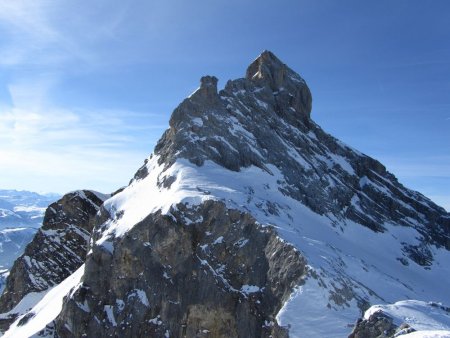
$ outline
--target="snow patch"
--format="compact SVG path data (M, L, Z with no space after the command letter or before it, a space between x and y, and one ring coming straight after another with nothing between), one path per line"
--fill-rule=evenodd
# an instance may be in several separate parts
M394 323L398 326L404 323L406 323L417 331L424 331L443 330L450 334L450 308L438 303L420 301L416 300L406 300L402 301L399 301L393 304L381 305L374 305L367 310L364 315L364 319L367 319L376 312L381 311L394 319Z
M6 331L3 337L29 337L41 331L48 324L56 318L62 309L63 299L70 291L74 287L80 283L80 280L84 273L84 264L81 267L57 286L47 292L43 298L27 313L17 318L17 319L10 327L8 331ZM34 314L24 325L20 326L19 321L29 314Z
M261 288L255 285L248 285L246 284L242 286L240 290L242 294L248 295L254 293L260 292L261 290Z

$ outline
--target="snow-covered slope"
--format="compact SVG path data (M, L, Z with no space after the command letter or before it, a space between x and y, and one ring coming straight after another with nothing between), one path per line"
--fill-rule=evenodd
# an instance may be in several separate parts
M177 160L171 167L164 171L155 155L147 164L149 175L144 179L135 181L121 193L108 200L104 205L111 213L117 215L103 224L102 235L96 243L112 251L114 239L125 234L149 214L161 209L163 213L170 213L170 207L179 203L191 206L198 205L209 199L223 201L230 208L249 212L263 225L274 225L281 237L294 245L306 259L309 265L309 278L292 295L276 317L282 326L290 327L291 337L343 337L351 331L351 326L367 304L390 303L404 299L419 299L429 301L440 301L450 305L448 286L450 271L450 251L430 244L429 249L433 258L433 264L423 267L406 256L402 244L420 245L420 234L416 229L392 223L383 223L384 232L376 232L348 219L340 223L331 215L319 215L281 191L279 182L284 178L276 167L268 165L269 172L256 167L243 168L238 172L226 170L214 163L207 161L200 168L184 159ZM158 178L161 182L168 177L175 177L170 188L158 187ZM146 200L145 204L137 202Z
M352 333L351 338L363 338L369 336L378 336L380 335L392 337L403 337L407 338L416 337L422 337L446 338L450 337L450 308L446 307L439 303L413 300L406 300L397 302L393 304L375 305L370 308L365 312L364 317L360 320Z
M377 311L381 311L389 316L393 318L395 324L399 326L403 323L407 324L411 327L418 331L427 331L436 330L447 331L446 333L450 336L450 308L446 308L439 303L410 300L408 301L400 301L393 304L381 305L377 305L373 306L365 312L364 319L367 319Z
M450 302L447 286L450 281L450 219L447 213L424 196L404 187L378 162L352 149L324 133L296 104L297 98L305 96L304 81L268 52L256 59L259 68L249 68L247 78L228 82L223 92L215 94L216 79L207 77L202 80L202 86L176 109L171 120L171 127L130 186L106 202L105 207L111 216L99 229L97 244L112 250L113 242L150 214L159 210L169 214L172 206L179 204L198 205L209 199L223 201L229 208L249 212L263 225L274 225L281 237L294 245L306 259L310 268L309 277L294 292L276 317L281 325L290 327L290 336L343 336L348 333L353 322L369 304L390 303L404 299ZM280 94L290 99L280 99Z
M57 316L61 310L63 301L63 297L67 295L70 291L78 285L83 274L84 270L84 264L71 275L56 286L48 290L37 293L28 294L23 301L16 306L11 312L14 313L26 313L19 317L10 327L7 332L3 335L4 338L11 337L31 337L43 330L41 336L54 336L51 327L46 328L46 325L52 322ZM29 303L25 301L30 300Z
M173 112L168 129L129 185L104 203L98 215L81 285L67 297L53 327L61 336L92 335L108 335L193 336L210 333L214 336L240 336L283 337L288 330L290 337L343 337L349 335L355 322L372 304L388 304L407 299L450 304L450 215L426 197L401 185L379 162L353 149L325 133L310 117L312 98L305 81L269 52L264 52L249 66L245 78L229 81L221 92L217 92L217 78L207 76L202 78L200 87Z

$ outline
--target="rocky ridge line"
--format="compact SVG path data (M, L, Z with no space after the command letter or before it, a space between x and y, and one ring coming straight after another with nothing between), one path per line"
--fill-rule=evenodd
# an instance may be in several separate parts
M294 338L306 329L318 333L329 321L310 328L301 320L309 320L313 323L326 312L341 336L349 334L348 324L372 303L389 301L390 297L431 295L405 277L420 275L438 290L442 289L428 277L442 273L439 259L449 255L448 213L425 197L404 187L377 161L347 146L321 130L310 118L311 96L304 80L269 52L264 52L249 67L245 78L229 81L223 90L217 92L217 77L202 77L200 88L178 106L171 117L170 126L156 146L155 152L138 171L128 187L104 203L95 220L92 249L87 258L83 277L66 297L60 314L46 329L63 338L86 334L132 336L211 337L284 337L289 333L283 326L283 311L288 313ZM390 285L388 290L382 287L382 281ZM302 292L294 292L300 285Z
M6 313L11 310L28 294L34 292L42 292L58 284L80 267L84 262L90 237L93 227L93 219L103 202L104 196L88 190L80 190L65 195L59 200L51 204L46 210L42 227L38 231L31 242L27 246L24 253L16 260L7 279L5 289L0 298L0 313ZM12 313L1 320L9 324L18 314Z
M179 158L185 158L200 166L206 161L212 161L230 170L236 171L253 165L268 171L267 167L270 163L280 169L284 177L280 187L284 193L306 205L315 212L342 223L349 219L379 232L385 231L383 223L394 223L414 228L422 235L422 245L404 247L405 256L424 266L431 264L432 258L429 246L433 244L450 249L450 215L443 209L421 194L406 188L379 162L347 146L322 130L310 117L312 98L305 81L270 52L265 51L248 67L245 78L228 81L224 89L217 93L217 78L210 76L202 77L200 88L176 108L170 120L170 127L164 134L155 148L155 154L160 156L159 161L168 167ZM146 177L145 164L137 173L136 178Z

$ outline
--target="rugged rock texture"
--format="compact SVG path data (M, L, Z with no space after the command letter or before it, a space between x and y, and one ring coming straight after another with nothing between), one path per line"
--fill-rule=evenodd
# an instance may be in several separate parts
M379 162L347 146L325 132L310 119L311 95L305 81L270 52L265 51L248 68L245 78L228 81L224 89L217 94L217 78L208 76L202 78L200 88L176 108L170 120L170 126L156 146L155 154L160 156L160 163L170 166L177 158L185 158L200 166L207 160L211 160L228 169L236 171L254 165L270 172L267 165L271 164L281 170L284 179L280 188L283 192L320 214L330 214L339 223L349 219L379 232L385 231L383 223L393 223L417 229L423 242L419 245L404 245L404 255L421 265L429 265L432 260L429 245L434 244L450 249L450 216L446 211L419 193L407 189ZM146 177L145 164L138 173L137 178Z
M379 162L345 145L323 131L310 117L312 100L306 81L266 50L249 66L245 78L229 81L223 90L217 91L217 77L203 76L199 89L181 103L172 114L170 126L158 143L154 152L137 172L128 187L120 190L103 204L95 219L91 250L86 259L84 276L66 296L61 313L46 326L45 333L60 337L97 336L204 337L253 337L346 336L354 319L373 302L389 302L392 298L437 295L443 287L437 279L449 277L441 263L450 260L450 215L427 198L402 186ZM374 317L372 326L361 323L355 337L393 331L389 319Z
M16 258L22 254L25 247L32 239L37 231L37 229L33 228L13 228L11 229L6 229L0 230L0 294L3 290L4 282L2 277L9 274L9 270L13 264Z
M397 326L393 324L393 319L386 315L380 312L374 314L367 320L359 320L351 334L350 333L349 338L379 338L392 337L395 333Z
M410 333L416 331L407 324L403 324L399 326L393 323L393 318L385 314L381 311L372 314L367 320L359 319L355 327L352 332L349 336L349 338L392 338L397 337L404 334Z
M0 299L0 312L8 312L26 295L31 292L40 292L58 284L71 274L83 264L86 256L88 243L93 226L93 219L103 201L102 196L87 190L82 190L67 194L47 208L42 226L33 239L27 246L23 255L16 260L7 279L6 287Z
M83 283L66 302L63 310L56 323L57 332L59 337L100 336L113 336L130 337L143 336L162 337L166 334L175 337L284 337L287 333L277 325L274 317L294 286L299 284L305 272L305 261L293 247L279 239L273 229L258 225L251 215L228 209L220 202L209 201L192 209L181 204L170 215L152 214L138 224L119 241L115 242L113 254L100 246L94 246L92 254L88 256Z

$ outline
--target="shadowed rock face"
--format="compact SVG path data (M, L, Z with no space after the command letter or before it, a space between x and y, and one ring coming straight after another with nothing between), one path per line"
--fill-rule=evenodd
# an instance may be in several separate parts
M389 337L393 337L396 331L396 327L393 323L393 319L386 315L385 316L382 312L373 314L368 320L362 320L358 321L353 331L349 336L349 338L368 338Z
M280 240L272 229L260 227L250 215L227 209L222 202L209 201L195 208L188 208L181 204L168 217L158 213L150 215L114 244L114 253L107 252L102 247L94 246L92 254L87 258L83 283L66 303L56 323L57 334L61 337L78 337L87 333L91 336L113 336L119 333L121 337L151 336L163 337L166 332L172 337L284 337L287 333L276 325L275 315L281 307L282 303L290 294L294 286L299 284L305 273L305 261L293 247Z
M7 279L5 290L0 299L0 312L6 312L10 310L26 295L31 292L40 292L58 284L71 274L83 264L86 256L88 243L93 226L92 220L103 202L97 195L90 191L84 190L67 194L47 208L42 226L33 239L27 246L23 255L16 260Z

